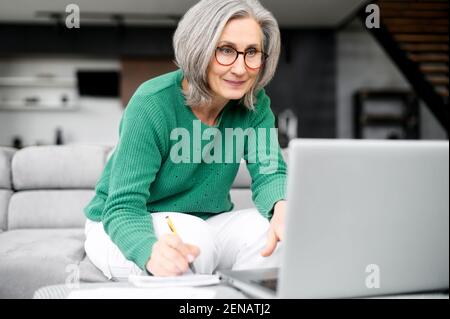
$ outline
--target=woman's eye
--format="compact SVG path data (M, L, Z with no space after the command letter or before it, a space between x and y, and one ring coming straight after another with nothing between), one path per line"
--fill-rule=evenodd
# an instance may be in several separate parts
M222 53L227 54L233 54L234 52L235 51L231 48L225 47L223 47L220 49Z
M256 50L248 50L247 53L249 56L255 56L257 52Z

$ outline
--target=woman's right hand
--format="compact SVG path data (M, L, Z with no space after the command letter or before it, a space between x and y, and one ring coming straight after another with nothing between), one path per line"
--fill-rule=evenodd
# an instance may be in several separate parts
M176 234L164 234L153 246L151 257L146 265L147 270L152 274L156 276L176 276L181 275L189 269L189 263L193 262L200 253L200 249L196 246L184 243L181 240Z

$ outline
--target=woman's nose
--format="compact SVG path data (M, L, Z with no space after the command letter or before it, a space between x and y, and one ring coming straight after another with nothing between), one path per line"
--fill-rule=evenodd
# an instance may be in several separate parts
M232 66L232 72L236 74L242 75L243 74L247 71L246 68L245 62L244 55L240 54L239 55L237 59Z

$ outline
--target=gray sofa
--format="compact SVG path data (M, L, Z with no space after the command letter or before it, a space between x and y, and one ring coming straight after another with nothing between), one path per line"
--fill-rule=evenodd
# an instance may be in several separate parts
M83 209L94 194L94 187L112 150L112 147L97 145L70 145L66 146L43 146L29 147L19 150L0 146L0 298L32 298L35 291L43 286L70 283L79 278L80 282L103 282L107 280L99 270L89 261L84 251L84 236L83 229L85 220ZM244 163L242 163L231 191L231 196L237 210L254 207L251 198L250 184L251 180Z

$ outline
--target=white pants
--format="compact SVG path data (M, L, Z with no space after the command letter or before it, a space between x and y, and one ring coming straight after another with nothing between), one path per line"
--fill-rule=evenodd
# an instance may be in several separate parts
M157 213L152 213L153 226L157 237L170 232L165 217L170 216L176 228L178 234L184 242L199 246L200 254L194 262L196 273L211 274L220 269L230 269L237 270L257 268L279 267L281 245L280 241L273 254L268 257L262 257L260 253L267 243L267 233L270 223L255 209L246 209L219 214L204 221L197 217L188 214L171 212ZM108 279L115 278L115 279L126 278L131 274L140 274L144 272L133 262L126 259L118 247L114 244L106 233L101 222L95 222L87 219L85 229L86 240L85 245L86 253L95 266L100 269Z

